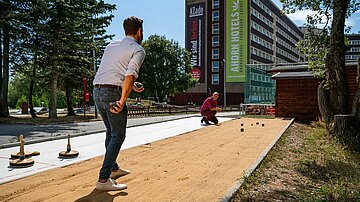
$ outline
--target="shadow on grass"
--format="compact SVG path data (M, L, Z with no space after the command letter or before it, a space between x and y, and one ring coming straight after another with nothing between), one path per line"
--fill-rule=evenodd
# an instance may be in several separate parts
M315 182L325 182L329 180L330 179L339 177L343 176L347 176L349 178L359 177L359 172L357 172L357 168L352 164L346 163L341 161L331 160L327 160L325 165L321 165L316 162L316 161L307 160L300 163L296 170L304 176L305 176Z

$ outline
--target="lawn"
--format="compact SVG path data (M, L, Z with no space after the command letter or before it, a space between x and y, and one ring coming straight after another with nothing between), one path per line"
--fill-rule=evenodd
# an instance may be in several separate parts
M240 188L233 196L232 201L360 201L360 152L351 151L338 140L328 134L324 126L318 124L306 125L307 124L294 123L286 132L255 171L250 176L246 178L243 184Z

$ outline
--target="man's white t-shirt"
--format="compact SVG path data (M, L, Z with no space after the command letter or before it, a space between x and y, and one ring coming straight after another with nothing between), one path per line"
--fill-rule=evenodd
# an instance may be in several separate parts
M122 86L125 76L129 75L133 75L138 79L140 67L144 60L145 56L145 52L142 46L140 46L134 38L130 36L126 36L123 40L114 41L107 45L101 60L100 66L97 72L93 81L93 85L98 84L105 84L109 85Z

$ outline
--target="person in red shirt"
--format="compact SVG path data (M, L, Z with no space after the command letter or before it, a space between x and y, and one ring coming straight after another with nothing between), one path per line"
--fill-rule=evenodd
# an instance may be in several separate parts
M217 100L219 96L219 94L218 92L214 92L211 96L206 99L202 105L201 110L200 108L200 113L203 118L201 119L201 123L205 122L206 124L210 124L209 121L213 122L214 124L218 124L218 120L215 115L216 115L217 111L221 111L221 108L217 107Z

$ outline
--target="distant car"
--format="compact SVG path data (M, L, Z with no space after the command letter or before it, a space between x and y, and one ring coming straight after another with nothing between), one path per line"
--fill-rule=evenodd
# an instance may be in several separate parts
M47 108L43 107L35 107L33 108L35 113L35 114L40 115L46 113L48 113L49 112ZM22 114L22 109L19 109L17 113L18 114ZM30 109L28 109L28 113L30 113Z
M75 113L84 113L84 112L83 108L79 108L75 110Z
M34 107L35 114L41 115L42 114L50 112L49 111L47 108L43 107Z
M127 106L131 109L142 109L145 107L140 103L133 103L135 104L130 104Z

